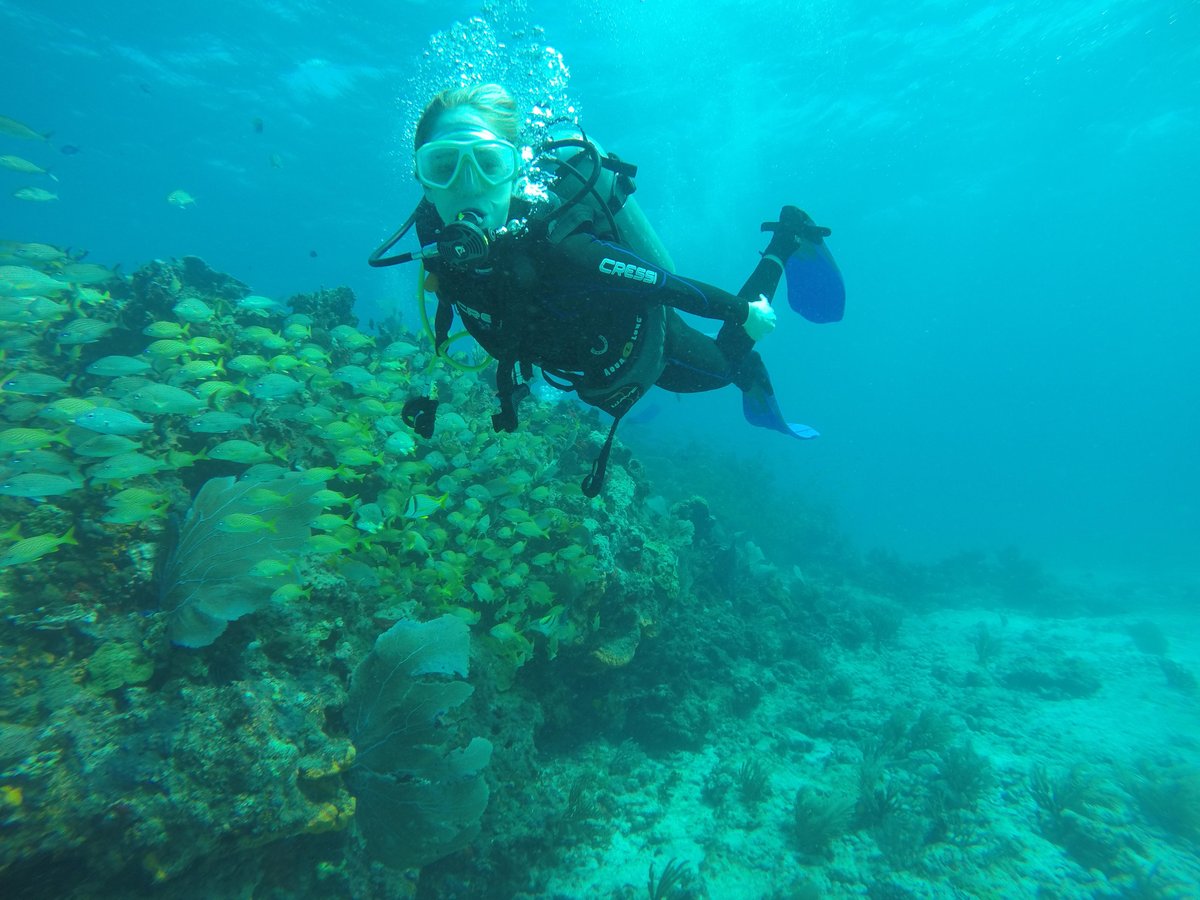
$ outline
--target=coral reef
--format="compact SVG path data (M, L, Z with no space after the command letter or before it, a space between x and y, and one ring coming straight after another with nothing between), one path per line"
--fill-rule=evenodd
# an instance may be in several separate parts
M219 858L240 858L249 879L269 878L270 856L255 849L325 835L322 880L392 894L412 879L353 862L345 836L361 805L366 764L355 761L355 745L365 738L343 719L350 671L369 651L379 631L408 616L470 622L497 734L529 730L529 711L500 720L495 694L536 657L600 658L618 635L645 633L678 586L670 547L648 536L628 508L640 483L614 463L618 495L588 501L577 488L588 460L575 443L598 426L569 407L529 406L530 431L512 436L490 434L490 390L476 378L429 370L432 354L417 336L399 333L385 346L355 328L349 291L328 291L292 300L291 310L190 258L152 263L128 278L117 275L89 293L46 272L44 303L11 303L0 313L20 322L32 339L10 343L0 410L13 443L0 457L0 508L8 551L0 576L4 602L0 774L5 798L0 872L17 893L57 884L63 894L148 889L181 896L208 894L196 879ZM437 384L444 406L433 441L415 440L400 418L404 399ZM67 345L56 336L69 331L86 337ZM170 539L172 519L182 520L179 540ZM468 703L462 714L487 720Z
M425 339L390 322L374 334L360 331L344 288L277 302L189 257L78 285L53 255L41 270L5 271L0 306L6 369L0 388L0 878L4 897L514 897L923 897L1035 892L1048 896L1183 896L1199 878L1193 673L1200 657L1190 618L1168 626L1143 604L1103 597L1066 587L1016 550L913 565L883 551L859 554L841 537L828 507L746 459L715 459L696 447L687 467L640 463L625 445L614 446L607 493L588 500L578 486L606 429L597 416L568 403L527 401L519 433L492 433L493 391L484 378L442 367ZM403 420L406 400L437 395L440 406L432 438L421 438ZM180 610L205 612L204 629L179 624Z

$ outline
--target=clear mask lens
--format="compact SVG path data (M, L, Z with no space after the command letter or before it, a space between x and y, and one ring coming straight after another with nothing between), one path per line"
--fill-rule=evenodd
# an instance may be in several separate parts
M443 189L450 187L458 176L463 166L468 164L472 165L480 179L489 186L497 186L511 181L516 177L519 165L519 153L513 145L505 141L489 139L474 139L465 141L445 140L435 141L425 144L416 151L415 162L417 180L425 187Z

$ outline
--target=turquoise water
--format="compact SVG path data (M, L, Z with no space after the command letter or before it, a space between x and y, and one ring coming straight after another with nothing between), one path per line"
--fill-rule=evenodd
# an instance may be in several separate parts
M829 225L852 298L844 324L816 329L789 315L764 347L786 412L823 430L824 440L799 448L741 428L735 399L721 395L672 403L650 440L669 427L769 458L782 472L832 494L849 529L864 542L927 558L1010 544L1062 568L1186 574L1200 540L1200 483L1191 464L1199 426L1194 348L1200 335L1191 220L1200 189L1192 161L1200 144L1196 107L1198 13L1194 3L1147 2L1036 4L927 3L887 11L857 3L710 5L631 3L496 7L497 31L525 23L544 27L540 42L562 52L585 126L641 169L639 197L685 274L730 287L739 283L761 245L756 226L795 202ZM183 4L172 12L134 3L100 13L87 4L9 2L3 5L5 113L81 149L76 155L42 154L61 179L59 203L38 205L2 198L6 231L81 248L110 263L194 253L272 296L347 283L367 308L407 308L407 291L362 265L366 251L402 219L416 198L399 138L432 70L423 57L432 34L480 12L474 4ZM198 199L186 213L161 202L176 187Z
M0 883L22 896L212 896L634 897L674 858L691 870L673 897L1194 897L1200 873L1196 716L1200 389L1195 210L1200 203L1200 9L1194 2L920 3L638 3L310 3L48 4L0 0L0 113L50 135L45 142L0 134L0 149L50 170L51 176L0 169L0 240L54 244L130 275L148 262L193 255L271 298L350 286L364 331L396 316L415 331L413 271L368 269L365 259L417 203L408 150L415 113L466 64L578 111L588 131L639 168L637 197L685 275L736 290L765 244L758 227L790 202L826 225L849 292L845 322L813 326L779 303L779 328L760 345L786 414L823 432L802 444L745 425L736 393L649 397L627 425L609 493L590 507L575 490L599 427L569 404L538 406L516 436L490 434L491 393L465 376L426 374L414 343L390 358L324 337L305 400L352 424L364 453L382 452L383 436L363 425L436 379L460 426L340 481L354 541L307 567L287 602L222 617L211 647L170 647L148 562L165 547L161 512L128 529L98 524L116 484L98 479L58 497L0 496L0 556L31 535L76 536L39 559L0 566L4 657L0 665ZM395 621L449 614L470 620L473 700L464 705L457 745L485 734L494 746L481 837L422 874L420 888L360 853L349 781L356 727L343 719L350 674ZM169 418L144 439L162 474L135 480L178 518L205 477L244 475L245 466L179 460L216 442ZM302 469L346 448L298 425L272 397L228 401L254 425L240 433ZM74 355L48 341L6 354L4 372L50 371L95 396ZM223 310L236 298L165 264L140 284L132 309L174 277ZM0 398L5 424L49 426L12 394ZM124 321L107 352L136 354L141 334ZM258 319L243 313L211 334L231 341ZM332 371L367 364L371 394ZM58 194L44 203L11 196L28 185ZM4 466L28 463L28 451L3 447ZM414 497L428 517L400 513Z

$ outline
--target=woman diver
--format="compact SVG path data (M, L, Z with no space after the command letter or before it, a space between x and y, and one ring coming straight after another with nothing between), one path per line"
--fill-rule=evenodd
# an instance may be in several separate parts
M821 241L829 233L796 207L783 207L779 222L762 226L774 232L761 259L737 295L674 273L667 253L631 198L633 167L603 153L576 128L546 144L538 161L554 178L547 187L515 191L522 173L516 102L501 85L485 84L442 91L425 108L416 128L414 170L425 196L405 225L371 256L371 265L387 265L422 258L427 268L426 287L436 292L435 343L442 352L456 311L467 331L498 362L497 387L501 409L492 422L498 431L516 429L516 406L536 365L547 381L616 417L603 449L583 487L590 497L599 492L616 425L653 384L673 392L699 392L734 384L743 391L745 416L753 423L804 438L817 436L812 429L783 420L761 359L752 345L776 327L770 300L790 259L801 247L834 265ZM420 433L432 434L432 402L412 404L405 415ZM710 338L685 323L676 310L723 322L717 337ZM388 257L383 256L415 223L422 250ZM821 322L840 318L841 307L823 310Z

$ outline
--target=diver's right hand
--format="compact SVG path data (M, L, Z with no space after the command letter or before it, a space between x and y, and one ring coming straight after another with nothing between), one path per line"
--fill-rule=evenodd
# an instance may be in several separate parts
M749 337L756 342L764 337L775 329L777 317L775 312L766 296L760 294L758 300L748 303L748 314L743 326Z

